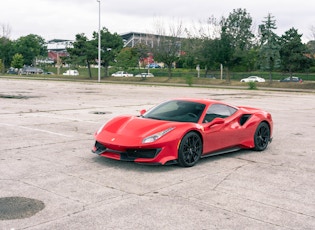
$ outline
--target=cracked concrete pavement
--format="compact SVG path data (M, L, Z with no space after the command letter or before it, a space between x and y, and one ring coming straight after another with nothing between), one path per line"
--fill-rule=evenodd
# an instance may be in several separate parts
M195 229L315 229L315 94L309 93L279 92L183 87L151 86L31 80L0 78L0 197L26 197L44 202L45 208L34 215L25 219L0 220L0 230L18 229ZM104 159L90 152L94 142L93 134L102 124L112 117L121 114L138 114L141 109L149 108L164 100L175 97L195 97L221 100L236 105L246 105L261 108L271 112L274 120L274 140L264 152L256 152L248 150L203 159L193 168L183 168L176 166L150 166Z

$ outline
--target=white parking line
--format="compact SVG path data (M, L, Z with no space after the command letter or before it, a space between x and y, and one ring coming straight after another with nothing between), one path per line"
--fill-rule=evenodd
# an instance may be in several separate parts
M52 114L48 114L42 113L44 114L35 113L37 114L27 114L27 116L43 117L48 118L58 119L62 120L66 120L82 122L97 124L100 122L98 122L93 121L78 119L79 118L74 118L62 116L54 115L56 114L50 115Z
M33 128L22 126L15 125L3 123L0 123L0 125L5 126L7 126L17 128L25 129L33 131L37 131L46 133L55 135L59 136L68 137L72 137L71 135L67 135L59 133L53 132L46 130L39 129Z

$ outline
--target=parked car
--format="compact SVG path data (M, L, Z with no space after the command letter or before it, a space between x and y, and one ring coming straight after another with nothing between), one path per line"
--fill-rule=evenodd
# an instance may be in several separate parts
M292 76L292 79L291 77L287 77L280 80L280 82L303 82L303 80L302 79L298 77Z
M117 77L133 77L133 74L127 73L129 72L122 71L118 71L114 73L110 76Z
M161 66L156 63L153 63L146 65L146 68L161 68Z
M79 76L79 74L78 70L68 70L64 73L63 74L63 75L72 76Z
M249 76L249 77L241 79L240 82L265 82L265 79L257 76Z
M149 77L153 77L155 76L151 73L141 73L134 76L136 77L140 77L144 78Z
M42 74L49 75L54 75L54 73L52 72L45 72Z
M28 67L23 67L21 71L22 76L23 75L34 74L42 74L44 71L42 69L30 66L26 66Z
M17 68L10 67L7 71L8 74L18 74L19 73L19 69Z

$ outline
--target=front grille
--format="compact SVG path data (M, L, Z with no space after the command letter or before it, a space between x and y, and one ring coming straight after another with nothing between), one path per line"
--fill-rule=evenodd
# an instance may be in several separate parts
M161 150L160 148L156 149L128 149L125 151L119 151L107 148L107 147L96 141L95 144L95 146L93 152L99 155L103 153L109 152L114 153L120 154L120 159L123 160L134 160L138 158L144 158L151 159L156 157Z
M153 158L157 156L157 154L162 150L160 149L128 149L127 152L127 157L130 158Z

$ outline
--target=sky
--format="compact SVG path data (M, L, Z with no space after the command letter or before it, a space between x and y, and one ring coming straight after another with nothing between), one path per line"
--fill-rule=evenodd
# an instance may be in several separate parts
M233 10L238 8L245 9L249 13L253 20L253 26L255 34L258 27L266 18L268 14L271 14L276 22L277 30L274 31L280 36L286 31L293 27L298 30L298 34L303 34L302 41L306 43L307 41L315 39L311 29L315 27L315 1L311 0L301 0L297 1L289 0L245 0L222 0L218 1L204 0L195 0L191 1L177 0L159 0L155 1L141 0L100 0L100 4L95 0L7 0L1 1L0 14L0 36L9 35L10 39L14 40L26 35L33 34L39 35L47 41L53 39L63 39L74 40L76 34L84 33L90 39L94 31L98 32L99 22L99 5L100 9L101 27L105 27L112 33L116 33L121 34L131 32L156 33L156 23L161 23L165 26L181 22L183 26L191 29L200 27L200 22L205 23L209 17L214 17L218 19L222 17L228 17Z

